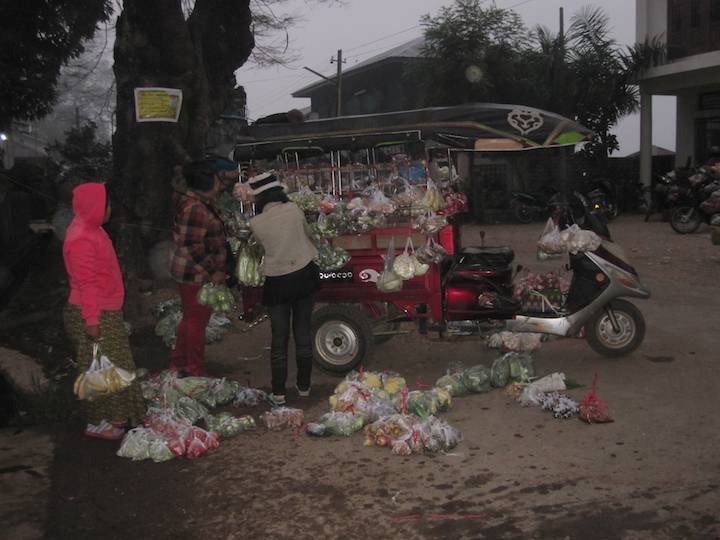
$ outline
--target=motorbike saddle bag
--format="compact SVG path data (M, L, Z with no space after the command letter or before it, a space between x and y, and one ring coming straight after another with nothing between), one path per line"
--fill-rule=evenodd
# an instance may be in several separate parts
M457 255L459 267L472 267L494 269L498 269L505 268L512 264L514 257L514 252L510 247L502 246L500 247L470 247L462 248Z

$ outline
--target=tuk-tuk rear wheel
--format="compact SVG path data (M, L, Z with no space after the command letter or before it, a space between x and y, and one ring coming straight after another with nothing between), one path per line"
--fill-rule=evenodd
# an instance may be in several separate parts
M371 356L374 344L374 338L372 328L368 316L359 309L353 306L344 304L328 304L315 311L312 320L312 338L315 362L322 368L328 371L336 373L346 373Z

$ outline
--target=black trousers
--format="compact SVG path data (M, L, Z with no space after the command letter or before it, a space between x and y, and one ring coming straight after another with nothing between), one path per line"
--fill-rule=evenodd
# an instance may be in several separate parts
M295 345L297 369L297 385L302 391L310 388L313 357L311 338L311 318L314 302L314 296L310 296L288 303L273 305L266 307L271 321L271 364L272 390L274 394L284 395L288 372L288 349L291 323Z

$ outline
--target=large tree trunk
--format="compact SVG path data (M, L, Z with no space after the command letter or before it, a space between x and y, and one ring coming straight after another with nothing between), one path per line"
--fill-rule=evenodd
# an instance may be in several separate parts
M147 255L149 247L159 240L169 237L172 221L172 178L174 166L203 156L205 139L209 126L222 112L235 86L234 72L246 61L254 45L248 0L197 0L191 15L185 20L181 0L125 0L117 25L114 69L117 87L117 129L113 139L115 177L113 191L117 246L128 284L135 285L148 271ZM152 86L177 88L183 91L182 109L177 123L155 122L139 123L135 121L134 88ZM138 297L136 287L128 287L127 308L131 316Z

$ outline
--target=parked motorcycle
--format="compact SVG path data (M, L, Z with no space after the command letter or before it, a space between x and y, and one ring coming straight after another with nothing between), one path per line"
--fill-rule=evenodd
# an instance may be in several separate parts
M617 195L615 185L612 181L606 178L597 178L589 181L590 187L586 194L586 196L592 208L603 213L608 220L614 220L619 214L619 204Z
M678 195L678 200L670 218L670 225L678 234L689 234L694 232L704 223L715 223L719 219L714 217L720 213L720 180L707 172L704 168L700 168L697 173L689 177L689 185Z
M667 220L670 211L675 205L679 190L675 177L675 171L671 171L666 174L661 174L656 176L651 186L647 186L643 191L643 198L647 192L647 205L645 211L645 217L644 221L648 222L651 216L656 213L660 213L663 217L663 220Z
M558 194L556 190L548 187L543 194L534 194L523 192L511 192L510 206L513 210L514 216L520 223L527 224L540 219L546 218L554 203Z

